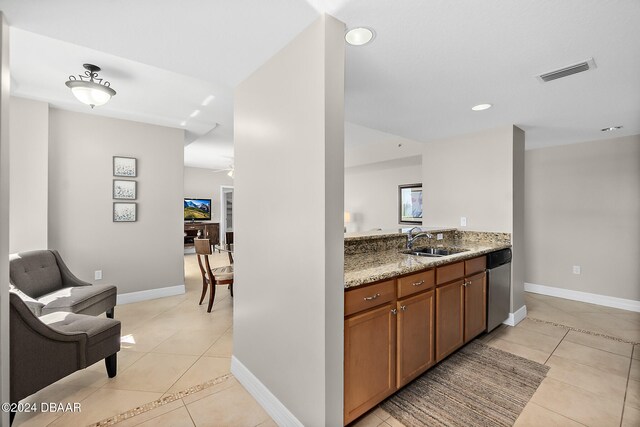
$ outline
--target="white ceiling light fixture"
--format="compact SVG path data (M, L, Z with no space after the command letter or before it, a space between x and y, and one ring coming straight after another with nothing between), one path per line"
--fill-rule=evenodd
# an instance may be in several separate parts
M201 105L203 106L207 106L212 102L215 97L214 95L208 95L203 101Z
M623 126L621 125L617 126L616 126L604 128L601 129L602 133L603 132L613 131L618 130L623 128Z
M106 104L117 92L110 87L110 82L98 77L98 73L102 68L92 64L83 64L85 70L84 75L80 74L77 79L74 75L69 76L69 80L64 84L71 89L74 96L81 102L88 105L92 108Z
M233 178L234 174L234 166L232 165L228 173L226 174L230 177Z
M353 46L361 46L370 43L374 39L375 35L374 31L372 29L364 27L359 27L348 30L345 35L345 39L347 43Z
M486 110L492 107L492 104L484 103L486 104L480 104L476 105L471 108L474 111L481 111Z
M190 115L191 118L195 117L199 115L201 111L199 110L194 110Z

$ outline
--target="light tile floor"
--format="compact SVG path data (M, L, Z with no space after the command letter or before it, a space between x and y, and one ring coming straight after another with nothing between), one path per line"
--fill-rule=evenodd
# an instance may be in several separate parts
M194 255L185 255L185 265L187 294L116 307L116 318L123 322L123 343L119 358L119 373L115 379L107 379L103 362L76 373L31 396L28 400L38 402L82 402L81 414L17 414L15 426L84 426L118 414L166 395L229 373L232 348L232 300L224 287L218 287L213 312L206 314L206 304L197 305L201 289L200 275ZM536 426L640 426L640 346L532 320L537 319L636 342L640 341L640 313L636 313L528 293L526 300L529 317L514 328L502 326L480 339L489 345L550 366L549 373L515 424L519 427ZM117 427L142 426L276 426L271 419L234 378L119 423ZM357 427L380 426L403 426L379 407L354 423ZM214 257L215 266L227 263L226 254Z

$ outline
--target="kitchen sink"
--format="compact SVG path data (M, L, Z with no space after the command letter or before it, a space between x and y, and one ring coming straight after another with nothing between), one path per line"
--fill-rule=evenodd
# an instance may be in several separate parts
M441 257L464 252L468 251L470 249L454 248L440 248L424 247L422 248L417 248L406 250L401 251L401 253L418 256L433 257Z

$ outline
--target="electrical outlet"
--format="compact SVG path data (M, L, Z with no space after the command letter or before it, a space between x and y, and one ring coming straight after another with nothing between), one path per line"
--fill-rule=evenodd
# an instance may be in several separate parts
M442 233L438 233L436 236L437 241L438 240L442 240L443 239L443 235Z
M96 270L94 273L94 279L97 280L101 280L102 278L102 270Z
M460 226L465 227L467 226L467 218L465 217L461 217L460 220Z
M573 274L580 275L581 273L581 266L575 265L573 267Z

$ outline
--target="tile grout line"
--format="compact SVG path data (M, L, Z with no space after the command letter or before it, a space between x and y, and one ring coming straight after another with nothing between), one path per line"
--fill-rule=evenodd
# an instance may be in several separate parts
M553 355L557 349L564 340L570 331L568 329L567 331L564 336L563 336L555 347L551 352L545 361L545 365Z
M632 350L627 377L627 380L626 384L624 397L623 401L622 410L620 421L620 426L622 426L622 423L624 418L624 414L626 402L627 395L629 388L631 369L631 367L633 363L633 358L635 350L635 345Z

